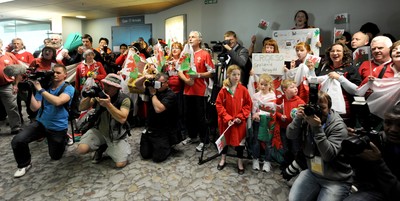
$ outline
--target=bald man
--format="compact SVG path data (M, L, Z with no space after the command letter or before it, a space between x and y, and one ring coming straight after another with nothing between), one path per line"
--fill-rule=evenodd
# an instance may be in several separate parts
M355 33L354 33L352 37L351 44L351 46L353 49L354 50L360 47L368 45L369 41L369 39L368 35L360 31Z

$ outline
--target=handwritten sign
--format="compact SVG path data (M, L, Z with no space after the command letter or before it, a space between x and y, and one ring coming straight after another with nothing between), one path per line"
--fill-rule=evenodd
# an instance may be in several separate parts
M253 53L252 56L253 69L256 75L257 74L261 74L266 73L272 75L283 75L284 71L284 54L276 53Z
M312 28L308 29L285 30L274 31L273 34L273 39L277 42L279 49L280 53L283 53L285 56L285 60L287 61L296 60L297 58L296 54L295 47L299 42L305 42L309 44L314 55L319 55L319 48L315 46L320 40L320 32L319 28Z

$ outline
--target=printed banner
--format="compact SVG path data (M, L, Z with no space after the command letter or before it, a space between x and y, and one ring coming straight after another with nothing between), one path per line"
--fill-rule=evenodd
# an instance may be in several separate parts
M280 53L284 54L285 61L287 61L296 60L297 58L295 50L295 46L300 42L305 42L309 44L314 55L319 55L320 51L318 47L316 47L317 42L321 41L320 40L320 32L319 28L312 28L310 29L285 30L274 31L273 34L273 39L276 40L277 44L278 44Z

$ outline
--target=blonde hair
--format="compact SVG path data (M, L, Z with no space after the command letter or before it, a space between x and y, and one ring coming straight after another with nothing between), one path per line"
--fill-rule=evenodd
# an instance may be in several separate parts
M282 90L286 89L292 84L296 84L296 82L294 80L290 79L284 79L286 80L282 80L281 85Z
M232 83L231 83L229 78L232 73L234 70L238 70L241 71L240 67L236 65L230 65L227 70L227 80L226 78L223 82L223 86L227 87L231 87L232 85Z
M261 74L259 77L259 79L258 83L262 83L261 82L263 79L269 86L270 84L270 88L269 91L272 92L274 91L273 79L269 74L263 73L265 74ZM262 86L260 85L262 84L258 84L258 87Z

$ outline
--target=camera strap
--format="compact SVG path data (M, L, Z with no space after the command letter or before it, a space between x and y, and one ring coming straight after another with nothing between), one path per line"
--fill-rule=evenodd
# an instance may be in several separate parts
M378 76L379 79L380 77L380 80L383 76L387 68L387 64L386 63L380 72Z

